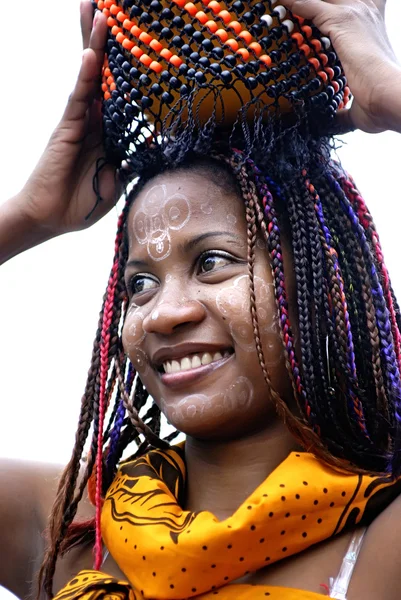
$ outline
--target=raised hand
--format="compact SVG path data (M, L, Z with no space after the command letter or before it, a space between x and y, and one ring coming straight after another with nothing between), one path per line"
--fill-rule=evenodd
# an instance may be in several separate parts
M96 198L92 185L97 162L103 155L100 91L100 78L103 61L107 27L106 20L103 14L97 12L93 20L93 9L90 1L86 0L81 3L81 24L84 47L82 63L76 84L67 104L63 117L52 135L46 148L38 164L18 198L20 208L33 223L48 233L47 237L88 227L107 213L117 200L117 193L115 179L115 169L108 165L99 174L100 192L102 199L89 219L85 220L96 204Z
M282 4L292 11L295 15L311 20L323 34L329 36L342 63L354 100L351 109L340 111L339 117L343 130L357 128L367 132L376 133L390 128L399 129L399 122L394 124L394 102L391 96L395 89L401 90L401 70L387 35L384 19L386 0L280 0Z

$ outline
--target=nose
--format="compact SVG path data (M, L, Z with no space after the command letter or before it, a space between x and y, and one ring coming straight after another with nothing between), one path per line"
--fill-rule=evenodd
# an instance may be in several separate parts
M156 333L168 335L176 331L180 328L190 324L197 324L203 321L206 315L205 307L199 301L193 300L183 300L175 302L166 301L159 304L143 319L143 330L147 333Z

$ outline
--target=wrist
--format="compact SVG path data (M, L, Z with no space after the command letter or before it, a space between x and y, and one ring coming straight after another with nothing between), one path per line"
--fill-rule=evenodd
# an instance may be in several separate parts
M382 75L380 85L376 88L374 96L372 98L370 111L373 120L379 129L395 131L401 133L401 65L394 63L388 66L387 72Z

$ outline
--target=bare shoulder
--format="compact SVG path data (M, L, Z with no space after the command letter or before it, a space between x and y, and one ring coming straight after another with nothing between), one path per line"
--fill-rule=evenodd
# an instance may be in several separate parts
M2 559L0 563L0 584L7 588L21 598L27 597L31 587L34 575L39 567L43 555L44 543L43 533L62 467L55 465L10 459L0 459L0 547L2 551Z
M399 578L401 570L401 496L398 496L372 523L367 530L350 588L350 599L367 598L382 598L388 600L396 600L400 597L399 586Z

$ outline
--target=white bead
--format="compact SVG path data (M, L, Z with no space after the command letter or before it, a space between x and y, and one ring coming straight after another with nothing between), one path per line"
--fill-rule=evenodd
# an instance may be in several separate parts
M330 42L329 38L325 37L322 37L321 40L326 50L331 46L331 42Z
M294 22L288 19L282 22L282 25L286 27L289 33L293 33L292 32L294 29Z
M271 5L272 5L276 4L278 0L271 0Z
M287 10L284 6L280 5L279 5L274 8L273 12L279 15L280 19L284 19L287 13Z
M273 17L272 19L271 15L266 14L261 17L261 20L265 22L268 27L271 27L273 23Z

